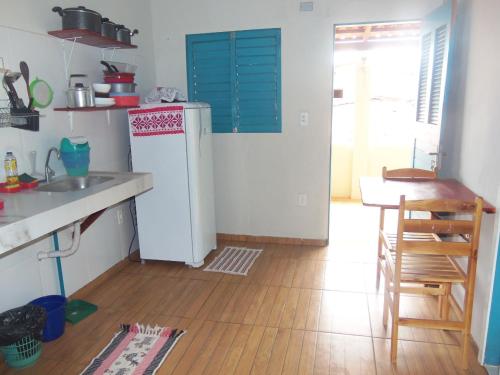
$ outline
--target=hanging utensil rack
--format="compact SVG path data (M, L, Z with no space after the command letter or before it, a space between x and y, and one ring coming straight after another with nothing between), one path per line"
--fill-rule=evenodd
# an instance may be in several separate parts
M12 127L17 128L22 130L35 131L39 131L39 122L40 114L38 111L32 110L28 113L12 113L12 109L8 100L0 100L0 128Z
M26 108L18 109L13 109L9 100L4 99L0 99L0 128L11 127L31 131L39 131L39 123L40 113L35 110ZM4 59L0 56L1 64L0 72L4 75L9 73L11 71L5 68Z

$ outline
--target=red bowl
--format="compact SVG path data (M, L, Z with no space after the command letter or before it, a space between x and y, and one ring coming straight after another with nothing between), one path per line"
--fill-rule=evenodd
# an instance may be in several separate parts
M135 74L133 73L124 73L120 72L118 73L114 73L104 72L104 82L107 83L133 83L134 81Z
M124 77L104 77L104 82L109 84L114 83L134 83L134 78Z
M140 96L112 96L115 100L115 106L120 107L134 107L139 105L140 100Z
M104 71L104 76L107 77L121 76L126 77L132 77L132 79L135 75L135 73L119 72L112 72Z

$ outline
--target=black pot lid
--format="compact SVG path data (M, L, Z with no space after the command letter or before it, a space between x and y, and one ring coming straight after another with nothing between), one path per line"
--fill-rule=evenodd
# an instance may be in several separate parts
M107 18L102 18L102 23L104 24L117 25L116 23Z
M63 9L63 12L75 12L90 13L95 15L101 17L101 14L96 11L89 9L83 6L77 6L79 7L75 7L67 8Z

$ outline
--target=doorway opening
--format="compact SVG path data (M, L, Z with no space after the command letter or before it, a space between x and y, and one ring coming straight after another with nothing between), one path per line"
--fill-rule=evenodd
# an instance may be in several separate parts
M349 244L355 248L355 261L374 263L377 255L373 247L378 238L378 209L362 207L359 183L360 176L380 176L383 166L391 169L412 167L415 143L415 121L419 78L421 45L420 41L421 21L339 25L335 26L332 118L331 187L330 228L329 239L333 247L347 248ZM388 220L394 222L397 216L388 215Z
M415 140L414 129L417 101L420 55L420 21L345 25L337 25L335 29L332 121L331 200L360 202L359 176L380 176L382 167L395 168L407 168L412 166Z

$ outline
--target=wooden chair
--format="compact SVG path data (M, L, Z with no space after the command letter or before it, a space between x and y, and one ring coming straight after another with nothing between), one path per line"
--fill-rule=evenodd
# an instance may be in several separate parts
M383 179L396 180L432 180L437 178L437 173L435 169L431 171L422 169L412 168L389 170L384 166L382 169L382 175ZM382 265L384 258L382 248L382 244L384 240L382 233L384 231L385 217L385 209L381 207L380 212L379 227L380 231L378 245L378 255L376 281L376 288L379 289L380 281L380 275L383 270ZM433 236L424 235L426 236L420 236L422 240L434 240ZM391 239L390 244L395 245L395 235L387 235Z
M405 201L405 197L401 195L400 202L395 252L385 249L385 266L384 325L387 325L388 313L390 309L392 319L391 360L395 363L397 356L398 332L400 325L407 326L460 331L462 335L462 367L467 368L467 356L469 348L470 330L473 305L477 258L483 203L482 198L476 198L475 202L468 202L452 200L439 200ZM420 319L399 316L400 293L421 294L432 294L432 288L425 287L430 284L440 285L444 291L443 304L438 319ZM418 211L443 212L449 215L446 219L405 219L405 211ZM465 288L464 306L462 310L451 293L452 284L460 284ZM404 238L407 232L422 234L430 234L441 237L439 241L424 242ZM466 273L456 262L456 257L468 257L468 263ZM449 320L449 306L453 308L458 320Z
M432 170L427 170L415 168L409 168L389 170L384 166L382 169L382 175L384 179L390 179L413 180L431 180L437 178L437 173L436 169Z

